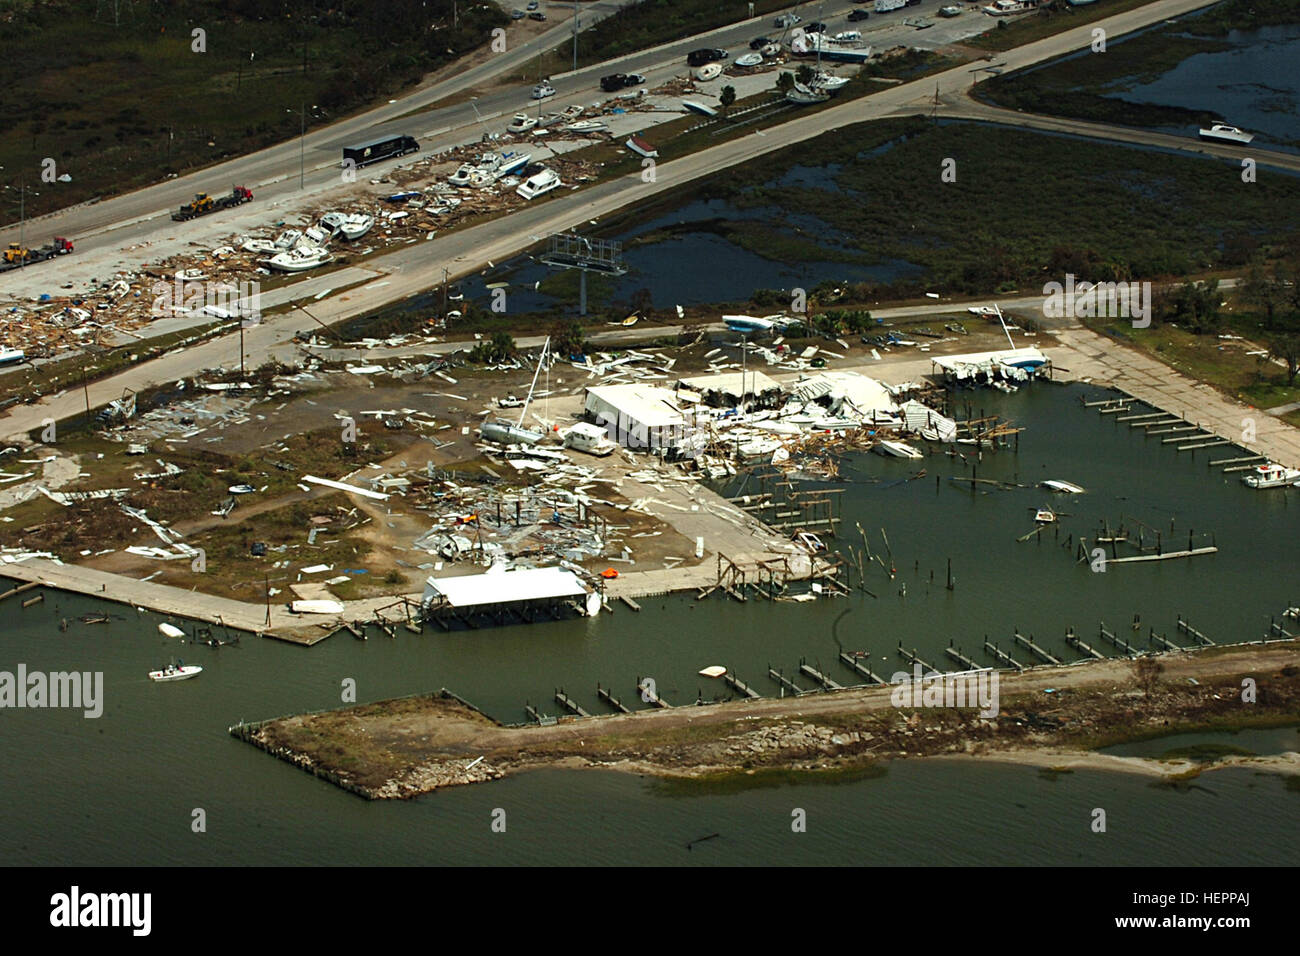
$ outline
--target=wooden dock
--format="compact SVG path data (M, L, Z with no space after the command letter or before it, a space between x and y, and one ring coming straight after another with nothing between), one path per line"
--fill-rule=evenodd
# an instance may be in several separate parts
M1017 630L1013 631L1013 638L1015 642L1029 650L1043 662L1048 664L1059 665L1061 661L1037 645L1032 639L1032 635L1026 637Z
M1177 619L1177 627L1180 632L1186 634L1205 646L1214 646L1215 642L1194 627L1185 619L1179 615Z
M983 643L984 650L992 656L1001 664L1021 672L1025 671L1025 666L1000 649L998 646L990 642L986 636Z
M642 700L654 707L666 709L672 706L660 697L659 697L651 682L641 678L637 678L637 691Z
M579 717L587 717L592 716L579 705L565 694L562 688L555 690L554 700L572 714Z
M768 676L780 685L783 693L787 690L795 696L800 696L809 692L799 687L781 673L769 665L768 670Z
M945 651L946 656L962 665L966 670L977 670L982 667L973 660L962 653L959 649L952 646L952 641Z
M1169 640L1163 635L1158 635L1153 628L1149 628L1149 645L1160 647L1162 650L1180 652L1186 649Z
M1105 627L1104 622L1101 622L1099 626L1099 635L1101 639L1105 640L1126 656L1135 656L1140 652L1123 639L1119 637Z
M733 674L729 672L722 674L722 680L735 691L750 699L760 699L761 695L756 691Z
M839 660L857 674L867 679L869 683L880 684L886 684L887 682L871 671L869 665L864 665L861 660L845 652L839 652Z
M614 697L610 690L606 688L602 688L598 682L597 689L597 696L617 712L624 714L629 714L633 712L622 704L618 699Z
M1106 656L1082 641L1071 628L1067 632L1065 639L1067 645L1073 647L1087 655L1092 659L1101 660L1105 660Z
M801 660L799 667L801 673L811 678L821 685L824 690L830 691L843 689L843 685L839 684L810 665Z
M928 672L939 673L940 669L919 657L915 649L909 651L905 649L900 640L897 650L898 655L911 664L920 666L923 673Z

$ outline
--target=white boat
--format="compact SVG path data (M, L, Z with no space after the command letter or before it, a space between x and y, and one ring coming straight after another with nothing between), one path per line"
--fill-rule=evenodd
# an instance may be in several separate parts
M764 58L762 54L758 52L750 52L739 57L734 61L736 66L741 67L753 67L762 65Z
M317 226L307 227L296 248L305 248L310 249L324 247L332 239L332 234L326 229Z
M708 82L716 79L722 74L722 66L717 63L708 63L694 69L694 80L701 82Z
M202 667L195 665L182 665L169 665L159 670L151 671L147 674L151 680L163 682L183 680L193 678L202 672Z
M332 211L323 215L317 224L322 228L329 230L332 236L335 236L342 232L345 221L347 217L343 214L336 211Z
M581 134L599 132L607 130L608 128L607 124L596 120L580 120L566 125L562 127L562 131L565 132Z
M544 80L534 87L531 95L533 99L541 100L555 95L556 91L553 86L549 83L549 80Z
M458 186L467 186L470 178L477 168L471 163L462 163L455 172L448 177L448 181L451 185Z
M295 600L288 605L291 612L297 614L341 614L344 610L343 604L337 601L327 600Z
M612 453L618 446L615 442L608 438L606 430L599 426L584 422L579 422L572 426L564 436L563 442L565 447L596 456L603 457Z
M712 107L692 101L683 101L682 106L686 109L708 117L717 117L718 111Z
M983 12L991 16L999 17L1012 15L1028 11L1036 5L1036 0L996 0L993 4L982 8Z
M513 423L500 420L484 422L480 429L480 438L506 445L518 444L525 445L536 445L545 438L545 433L532 430L524 427L523 423L534 392L538 377L549 353L549 335L545 340L535 368L533 380L517 421Z
M268 254L278 252L279 248L274 241L265 239L254 238L246 241L242 244L241 249L246 252Z
M480 168L474 170L470 177L468 184L471 188L483 188L493 183L496 178L494 173Z
M228 493L233 494L247 494L252 493L256 490L254 487L248 484L237 484L228 487Z
M823 71L815 75L809 84L809 89L831 92L837 91L849 83L851 79Z
M530 177L517 188L516 193L527 200L536 198L556 188L562 184L558 173L548 168L541 171Z
M633 136L624 142L624 146L633 152L647 158L655 158L659 155L657 149L647 141L637 136Z
M712 678L718 678L722 676L726 673L726 667L719 665L713 665L699 670L697 673L701 676Z
M1248 143L1253 140L1254 134L1246 132L1236 127L1221 123L1216 123L1207 129L1203 128L1199 130L1200 137L1206 139L1238 143Z
M533 158L530 153L508 152L501 155L499 163L495 170L495 175L499 179L521 172Z
M537 126L537 119L526 114L522 113L517 113L507 128L507 131L513 133L523 133L532 129Z
M1278 464L1270 462L1260 465L1242 477L1242 482L1249 487L1256 489L1265 489L1300 484L1300 470L1287 468Z
M812 89L797 83L786 94L786 101L796 105L812 105L825 102L830 98L830 93L822 89Z
M343 238L350 241L358 239L372 228L375 220L373 216L366 214L351 214L344 217L341 232Z
M163 636L173 638L180 638L182 639L186 637L185 632L180 628L169 623L159 623L158 630Z
M875 447L879 453L895 457L910 459L919 459L924 456L921 452L903 442L883 438Z
M1034 519L1036 523L1044 524L1056 522L1057 518L1056 514L1050 508L1040 508L1036 511Z
M1068 481L1053 479L1041 481L1040 485L1053 491L1062 493L1077 494L1084 493L1085 489Z
M326 249L319 247L297 248L272 257L265 262L273 270L285 272L301 272L316 268L329 262L333 257Z

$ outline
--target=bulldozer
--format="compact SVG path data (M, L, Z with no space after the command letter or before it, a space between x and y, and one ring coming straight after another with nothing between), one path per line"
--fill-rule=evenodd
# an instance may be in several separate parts
M214 200L206 193L198 193L192 202L181 207L180 211L182 215L191 216L200 215L211 211L214 205Z
M12 264L18 264L24 261L29 255L29 250L25 249L19 243L15 242L9 244L4 253L4 262Z

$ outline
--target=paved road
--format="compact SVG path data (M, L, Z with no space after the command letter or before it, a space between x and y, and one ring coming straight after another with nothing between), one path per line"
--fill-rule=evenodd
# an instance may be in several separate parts
M305 151L310 174L319 182L323 168L334 170L324 180L335 181L342 147L392 131L411 132L398 118L491 81L505 73L525 66L540 54L561 44L572 32L570 14L557 4L551 11L552 27L515 47L507 33L507 50L469 68L455 64L435 72L417 89L392 101L306 134L301 143L297 138L249 155L229 160L174 179L91 205L83 204L26 222L29 241L47 233L72 236L80 244L107 231L120 232L143 219L162 217L169 223L170 213L198 192L225 193L228 184L239 183L254 187L257 200L279 198L297 190L301 152ZM588 27L637 0L594 0L581 8L581 26ZM18 240L18 225L10 223L0 233L0 244ZM185 226L170 230L184 238Z
M909 111L928 112L937 88L941 97L960 97L971 84L971 68L965 65L790 121L776 130L752 134L659 166L655 182L644 183L638 172L566 194L561 193L500 218L423 243L412 244L368 264L388 270L384 278L309 305L311 313L327 324L412 296L430 287L444 266L456 277L481 269L485 263L504 260L549 234L573 228L690 181L836 129L842 124L886 117ZM124 386L137 390L182 378L204 368L240 366L239 337L230 335L147 362L89 387L91 405L96 407L121 396ZM1209 4L1215 0L1169 0L1125 12L1000 54L1006 70L1023 68L1090 45L1092 28L1102 26L1113 37ZM16 406L0 418L0 435L12 439L39 426L45 418L62 419L84 411L84 397L72 391L29 406ZM259 360L282 354L294 331L314 325L310 320L294 311L272 317L245 334L246 352Z

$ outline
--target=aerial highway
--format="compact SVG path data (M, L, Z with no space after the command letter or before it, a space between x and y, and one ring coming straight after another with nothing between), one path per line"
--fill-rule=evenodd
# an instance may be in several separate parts
M427 242L409 245L367 262L377 279L309 304L311 317L325 324L361 315L385 304L408 298L435 285L444 266L456 277L469 274L527 248L546 235L579 226L661 192L850 123L902 114L929 112L937 88L941 101L963 99L973 80L969 65L961 66L802 117L765 132L761 131L661 165L654 183L644 183L637 173L555 196L549 200ZM240 366L240 335L226 335L133 367L89 386L88 399L93 408L121 396L124 387L139 390L190 375L199 369ZM1113 37L1206 5L1214 0L1168 0L1118 14L999 54L1008 70L1026 67L1088 46L1094 28L1101 25ZM297 354L290 341L297 330L313 327L313 320L296 308L269 317L243 334L245 357L260 359ZM60 419L84 412L86 397L77 389L27 405L13 406L0 419L0 434L11 439L36 427L47 418ZM1213 154L1223 148L1196 143L1195 149ZM1134 130L1136 138L1165 135ZM936 156L935 175L939 176L940 164Z

